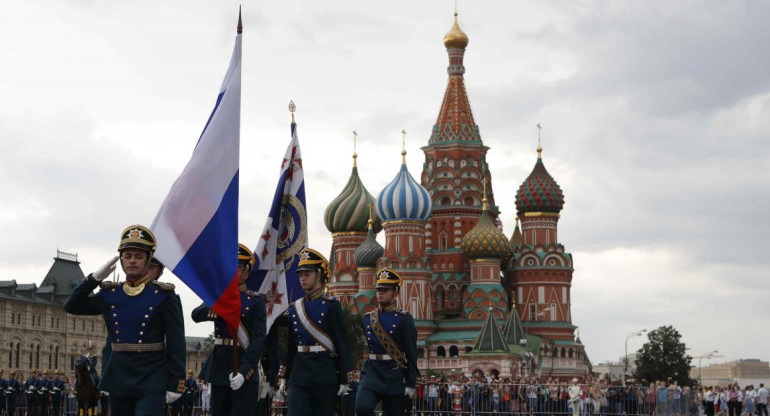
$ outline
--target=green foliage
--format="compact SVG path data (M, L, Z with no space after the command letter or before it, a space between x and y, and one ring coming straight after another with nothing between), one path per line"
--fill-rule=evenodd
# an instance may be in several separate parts
M362 323L363 317L355 311L353 307L343 308L343 314L350 352L350 357L351 369L357 369L361 367L363 360L363 355L367 348Z
M671 381L676 381L681 385L691 385L692 381L689 376L691 357L686 354L686 346L681 340L681 336L678 331L671 326L663 326L648 333L648 342L643 345L636 358L636 371L634 375L638 380L645 379L650 382L661 380L667 381L670 377Z

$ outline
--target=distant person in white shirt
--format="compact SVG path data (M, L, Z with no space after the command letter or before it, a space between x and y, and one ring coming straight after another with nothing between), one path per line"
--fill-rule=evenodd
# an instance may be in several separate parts
M760 388L757 390L756 397L757 404L756 409L758 416L768 416L767 403L768 405L768 390L764 386L764 384L760 384Z

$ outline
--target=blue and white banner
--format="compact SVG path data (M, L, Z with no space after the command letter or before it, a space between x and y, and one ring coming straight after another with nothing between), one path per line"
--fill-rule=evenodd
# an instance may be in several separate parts
M296 123L291 123L291 140L281 164L281 173L265 226L254 251L257 262L247 282L249 288L265 294L267 307L267 326L268 330L278 316L288 309L289 303L304 295L296 270L300 251L307 246L307 221L305 197L304 177L301 154L296 129Z
M229 67L221 87L213 110L199 138L190 160L168 193L151 226L158 242L156 257L188 286L207 304L233 328L237 328L240 317L240 296L238 291L237 270L240 123L241 101L241 35L238 33Z

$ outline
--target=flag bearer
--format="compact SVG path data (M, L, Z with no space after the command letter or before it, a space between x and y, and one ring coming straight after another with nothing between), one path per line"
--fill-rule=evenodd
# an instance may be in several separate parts
M305 296L290 304L287 314L289 327L288 344L284 364L279 372L282 391L285 384L284 376L289 377L288 406L288 416L331 416L334 412L338 396L342 396L347 390L347 375L350 365L349 349L341 305L337 299L324 293L324 286L330 275L329 264L323 255L313 249L306 249L301 252L297 270Z
M180 397L183 390L186 349L181 301L175 292L173 284L150 280L147 272L150 260L156 248L155 237L149 229L140 225L132 225L123 230L118 248L119 254L76 285L64 306L66 312L76 315L103 315L108 333L108 341L111 349L109 361L103 362L103 371L99 389L110 393L111 414L115 416L132 415L163 415L164 402L172 402ZM119 258L126 278L126 282L103 281L112 273ZM101 288L100 292L92 293L97 286Z
M265 347L267 314L264 296L246 288L246 281L255 262L254 254L244 244L238 244L238 280L241 299L241 323L238 334L231 333L226 322L204 303L191 312L194 322L215 321L215 344L204 364L199 377L211 384L210 405L212 416L247 415L254 415L256 411L260 381L260 360ZM232 349L235 342L239 344L237 374L233 376L233 356Z
M420 374L417 365L417 331L411 314L395 306L395 300L403 282L398 273L388 268L378 271L376 285L378 308L366 314L362 320L369 350L368 358L361 371L358 392L356 398L356 412L358 416L374 416L377 402L382 402L382 412L384 416L400 416L404 414L404 407L414 396L416 381Z

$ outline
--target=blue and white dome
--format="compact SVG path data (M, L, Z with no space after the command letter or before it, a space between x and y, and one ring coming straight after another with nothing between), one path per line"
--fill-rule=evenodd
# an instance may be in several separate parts
M430 215L432 210L432 202L428 191L417 182L409 173L405 163L402 163L401 169L395 179L380 192L376 202L377 213L383 222L393 220L409 220L426 221Z

